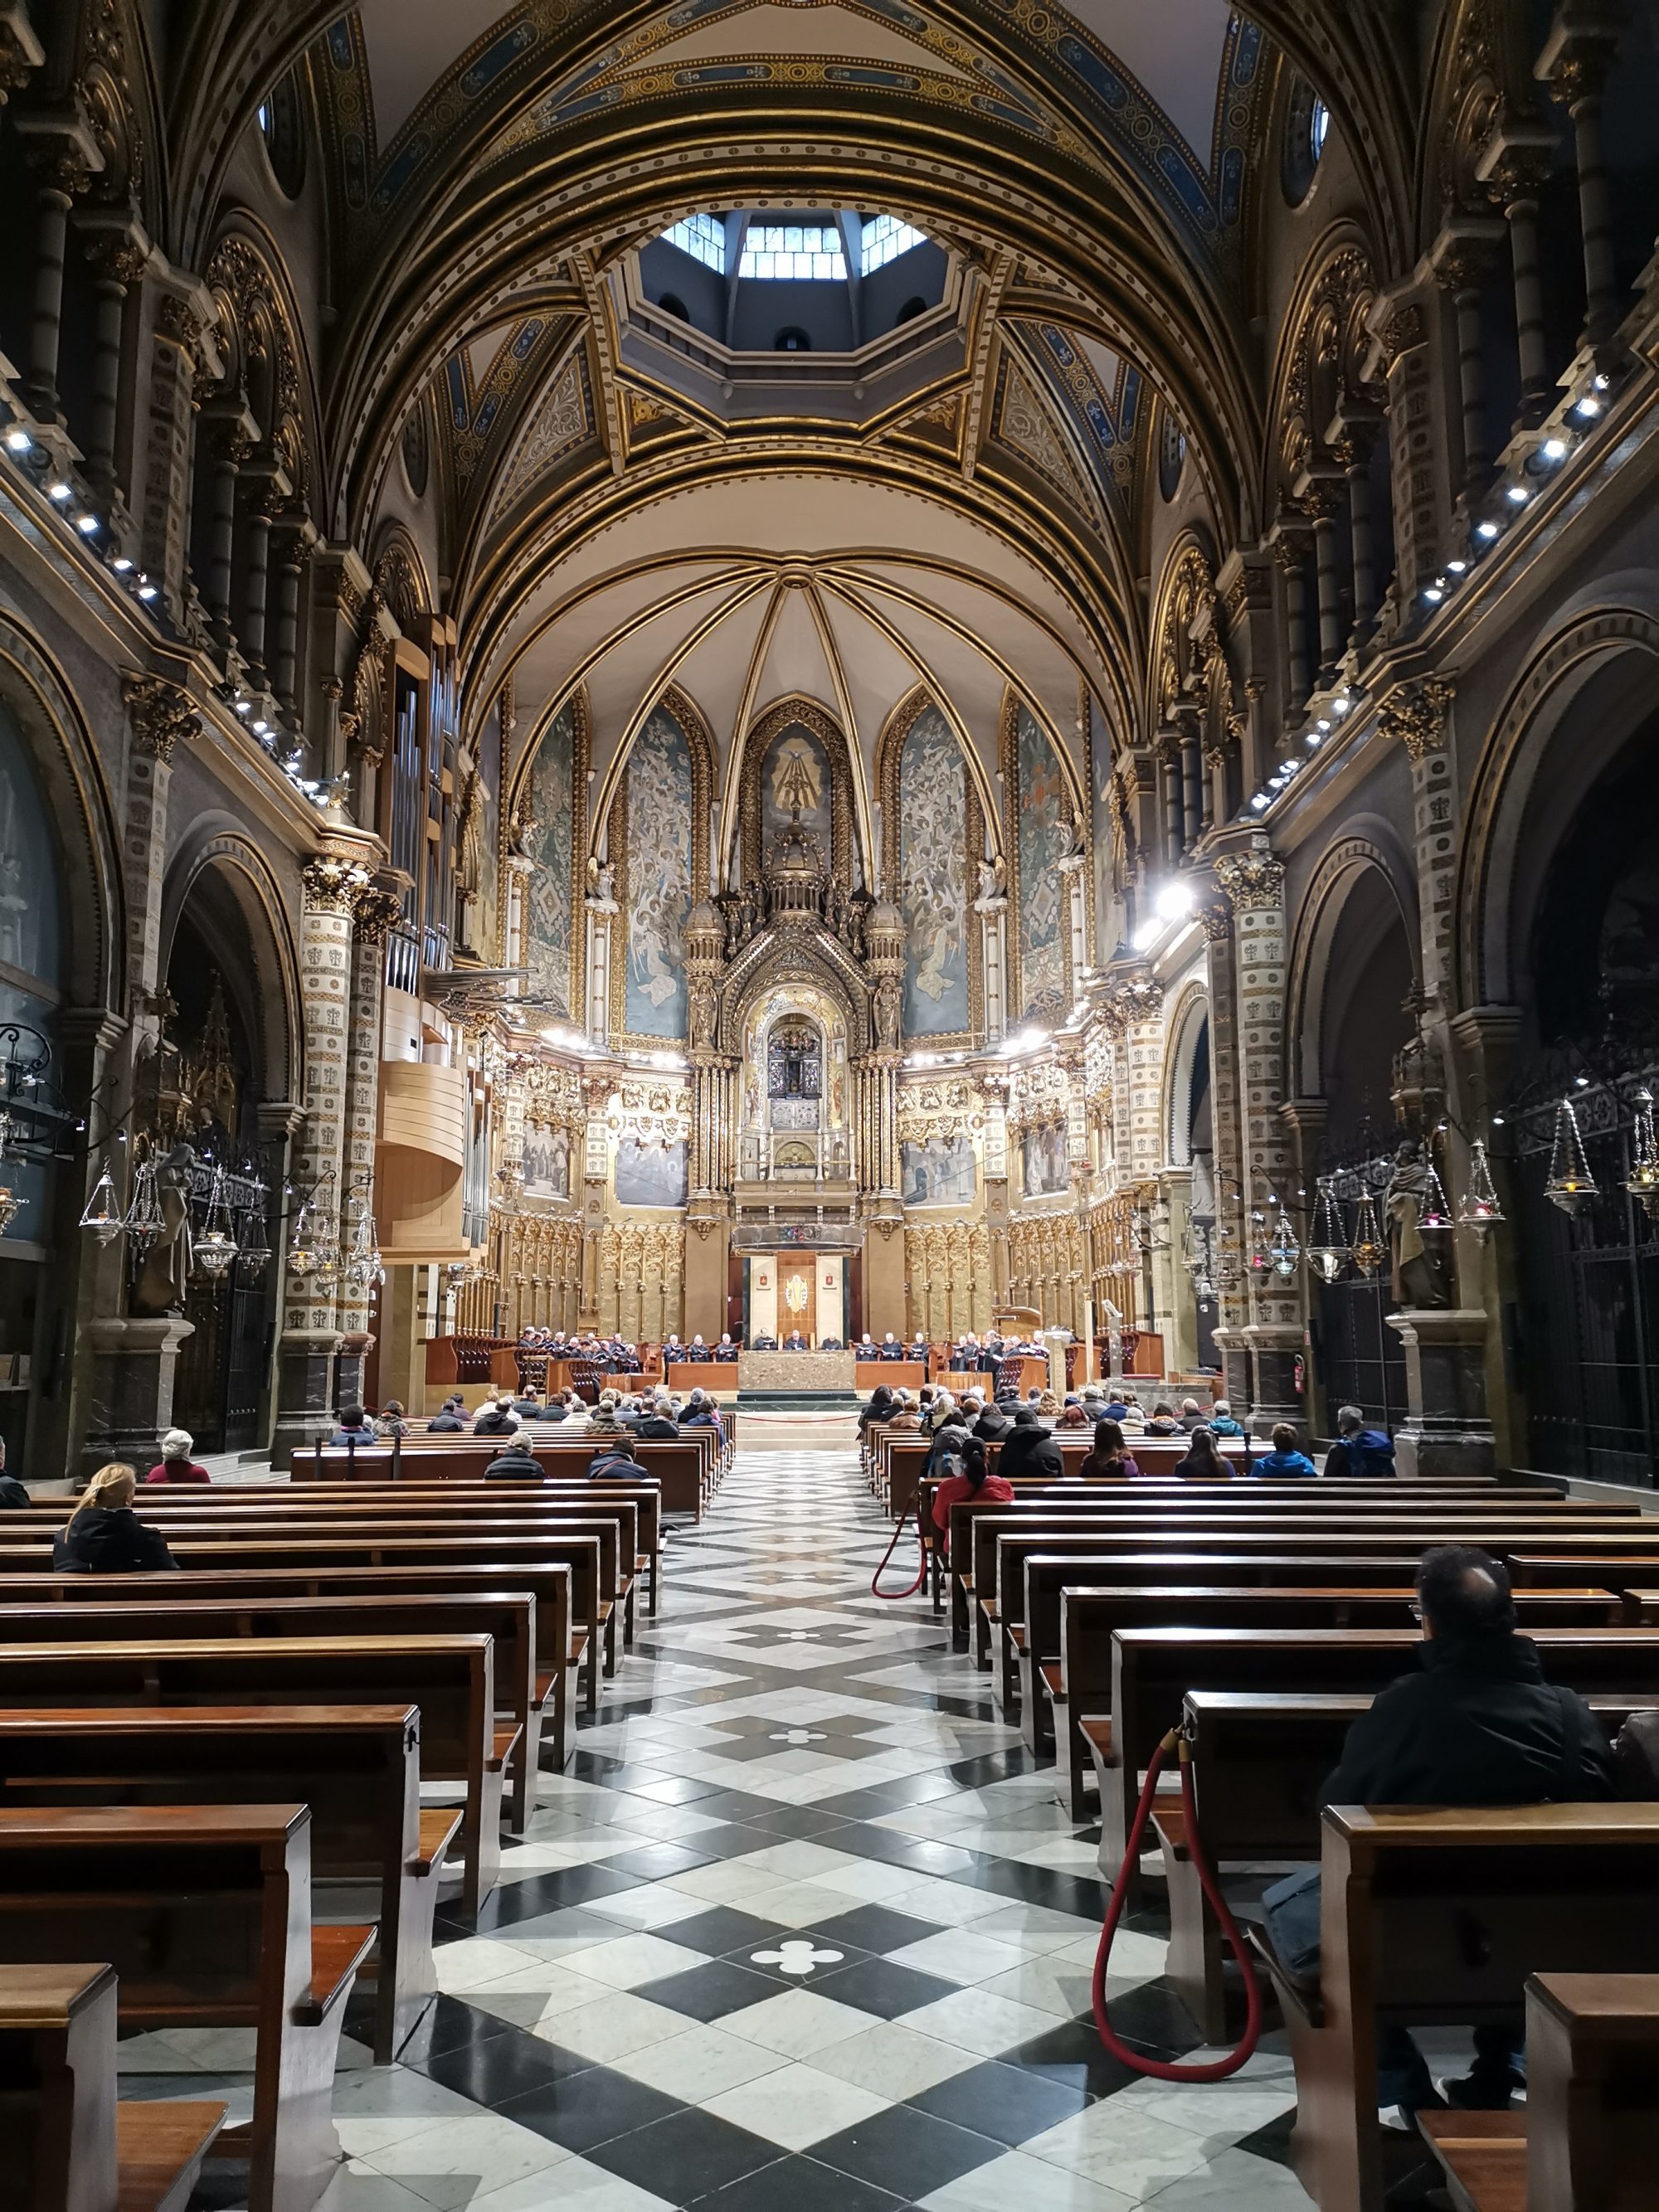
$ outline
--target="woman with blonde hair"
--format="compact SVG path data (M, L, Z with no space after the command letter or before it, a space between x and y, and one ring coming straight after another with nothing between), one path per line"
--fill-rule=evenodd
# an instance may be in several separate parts
M136 1470L129 1464L112 1462L95 1472L64 1528L53 1538L53 1566L58 1571L94 1573L177 1571L178 1565L160 1533L140 1522L131 1509L137 1480Z

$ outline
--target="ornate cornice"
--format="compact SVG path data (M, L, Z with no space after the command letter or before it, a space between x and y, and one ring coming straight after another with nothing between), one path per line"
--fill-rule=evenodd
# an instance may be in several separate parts
M356 933L362 941L374 945L382 945L402 913L402 898L397 891L369 884L357 892L353 908Z
M1218 855L1213 864L1217 882L1236 912L1278 908L1283 904L1285 874L1285 865L1273 856L1265 836L1258 837L1249 853Z

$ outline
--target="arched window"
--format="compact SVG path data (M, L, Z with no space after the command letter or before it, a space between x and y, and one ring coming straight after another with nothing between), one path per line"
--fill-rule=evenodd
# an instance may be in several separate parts
M808 331L799 326L787 326L779 331L775 341L775 350L781 352L805 352L811 349L811 340Z
M1166 406L1163 412L1158 463L1160 491L1166 502L1173 500L1178 491L1183 473L1188 446L1186 434L1178 419Z
M1325 100L1306 79L1298 77L1293 85L1287 107L1281 184L1290 205L1299 206L1310 191L1327 144L1331 124L1330 112Z

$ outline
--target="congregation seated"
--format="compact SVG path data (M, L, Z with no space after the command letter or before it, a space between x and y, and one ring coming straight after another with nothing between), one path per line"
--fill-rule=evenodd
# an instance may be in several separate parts
M386 1440L405 1437L410 1432L402 1402L394 1399L387 1401L380 1414L374 1418L372 1425L377 1439Z
M900 1389L896 1395L893 1411L886 1425L890 1431L896 1433L918 1433L923 1425L917 1400L908 1389Z
M807 1338L799 1329L789 1333L783 1341L782 1349L787 1352L804 1352L811 1349Z
M950 1473L937 1485L933 1496L933 1516L936 1529L948 1540L951 1507L960 1504L975 1504L1011 1502L1015 1495L1011 1484L1000 1471L990 1474L984 1445L976 1439L967 1438L951 1464L960 1471Z
M562 1423L570 1419L576 1404L574 1393L566 1388L553 1395L541 1409L539 1419L549 1422Z
M722 1364L735 1363L739 1356L739 1347L728 1331L723 1333L713 1352L713 1358L715 1362Z
M189 1432L177 1427L169 1429L161 1440L161 1459L144 1478L147 1484L193 1483L204 1485L211 1480L208 1470L192 1459L193 1438Z
M1179 1419L1181 1427L1189 1435L1200 1425L1210 1425L1196 1399L1188 1396L1182 1400Z
M711 1427L724 1442L724 1427L717 1403L713 1397L700 1388L694 1388L678 1419L681 1430L689 1427Z
M486 1480L541 1480L545 1471L535 1457L528 1438L520 1434L510 1439L489 1462L484 1470Z
M667 1440L677 1438L681 1431L674 1416L673 1403L666 1389L659 1389L634 1426L635 1433L641 1438Z
M533 1419L541 1417L541 1401L532 1390L521 1390L508 1400L512 1409L522 1419Z
M1022 1405L1014 1416L1011 1432L1001 1441L998 1473L1004 1477L1032 1476L1059 1480L1065 1472L1061 1453L1051 1433L1041 1424L1036 1406Z
M427 1433L431 1434L450 1434L465 1432L468 1426L465 1413L465 1401L459 1394L453 1394L445 1399L438 1413L428 1420Z
M1270 1434L1273 1449L1254 1462L1249 1470L1254 1476L1264 1478L1311 1478L1316 1474L1312 1462L1298 1447L1296 1427L1287 1422L1276 1425Z
M338 1426L325 1441L330 1447L370 1446L376 1441L374 1427L361 1406L353 1405L342 1409L338 1417Z
M484 1436L507 1436L514 1433L520 1425L520 1416L514 1409L510 1396L504 1394L486 1400L472 1423L472 1434Z
M1010 1417L994 1402L981 1408L974 1425L973 1434L982 1442L1000 1440L1008 1436L1012 1425Z
M1061 1411L1060 1400L1050 1388L1030 1395L1035 1401L1039 1415L1044 1421L1051 1424L1058 1419Z
M905 1347L890 1330L884 1335L880 1346L878 1356L881 1359L896 1362L903 1360L906 1357Z
M52 1560L56 1571L78 1573L144 1572L177 1569L178 1565L159 1532L140 1522L131 1509L137 1486L136 1469L124 1462L111 1462L95 1473L64 1528L54 1535Z
M586 1468L587 1480L597 1481L617 1478L630 1479L638 1473L638 1467L633 1442L626 1433L620 1432L615 1436L604 1437L596 1447Z
M0 1439L0 1510L26 1508L33 1503L27 1490L21 1481L6 1473L6 1451L3 1439Z
M1346 1405L1339 1409L1336 1418L1337 1436L1327 1455L1323 1468L1325 1478L1392 1478L1395 1474L1395 1448L1386 1431L1367 1426L1361 1408Z
M1188 1450L1171 1469L1174 1475L1182 1480L1223 1480L1231 1478L1232 1467L1220 1452L1211 1431L1206 1425L1200 1425L1189 1434Z
M1139 1477L1140 1469L1127 1448L1121 1425L1115 1419L1103 1418L1095 1424L1092 1449L1082 1462L1082 1478L1121 1479Z
M1085 1411L1079 1395L1067 1393L1056 1424L1057 1429L1073 1431L1082 1430L1091 1426L1089 1416Z
M1354 1721L1321 1802L1333 1805L1473 1808L1601 1802L1615 1796L1615 1764L1605 1732L1581 1696L1546 1681L1536 1644L1517 1633L1516 1609L1505 1568L1483 1551L1449 1545L1424 1553L1415 1581L1423 1638L1419 1668L1392 1681ZM1422 2055L1407 2028L1384 2024L1377 2033L1377 2108L1406 2115L1446 2105L1466 2110L1505 2110L1526 2078L1519 2018L1476 2027L1472 2073L1437 2090ZM1263 1895L1267 1930L1280 1966L1297 1982L1316 1984L1319 1970L1320 1871L1311 1868L1271 1886Z
M1184 1432L1173 1408L1167 1401L1155 1401L1152 1415L1145 1423L1145 1433L1149 1436L1177 1437Z
M1242 1438L1246 1433L1243 1425L1232 1415L1230 1402L1224 1399L1217 1399L1208 1425L1212 1433L1218 1437Z
M624 1425L620 1413L618 1395L615 1390L607 1389L601 1392L597 1404L589 1416L587 1425L589 1433L597 1437L617 1437L624 1433Z

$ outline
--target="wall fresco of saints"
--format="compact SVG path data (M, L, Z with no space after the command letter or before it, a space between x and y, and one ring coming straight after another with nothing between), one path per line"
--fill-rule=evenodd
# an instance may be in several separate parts
M573 764L574 723L568 707L561 712L544 735L536 754L526 811L535 825L526 848L537 866L528 879L526 897L525 960L530 972L526 994L550 1013L569 1018L573 939L576 911L572 832L574 811Z
M1054 1122L1025 1129L1022 1139L1024 1194L1028 1198L1053 1195L1064 1192L1070 1184L1070 1169L1066 1148L1066 1131L1064 1123Z
M1110 799L1115 765L1110 731L1094 702L1091 701L1092 782L1091 798L1091 842L1094 895L1095 941L1094 961L1103 966L1115 953L1120 919L1114 885L1115 849Z
M568 1129L531 1124L526 1127L523 1155L524 1194L529 1198L563 1201L569 1198L570 1138Z
M969 1028L968 813L966 765L953 734L939 708L929 706L919 715L905 737L900 758L899 795L901 903L907 941L903 1014L904 1033L912 1037L964 1033Z
M684 1039L687 1028L687 991L681 938L691 904L691 830L694 800L692 760L686 735L672 715L660 705L651 714L635 742L627 769L626 889L627 946L625 1028L629 1034L669 1040Z
M767 749L761 773L761 828L763 853L769 858L776 838L798 811L801 826L817 840L827 862L832 852L832 786L827 755L820 738L799 723L790 723L776 734Z
M1015 833L1018 840L1020 1018L1055 1017L1065 1010L1067 983L1066 952L1066 884L1058 865L1073 844L1064 775L1049 737L1022 704L1018 718Z

